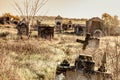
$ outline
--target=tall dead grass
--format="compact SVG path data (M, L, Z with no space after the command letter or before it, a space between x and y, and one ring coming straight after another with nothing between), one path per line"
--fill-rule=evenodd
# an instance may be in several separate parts
M0 49L3 50L4 50L17 53L18 55L19 53L22 54L20 53L25 54L40 54L50 52L48 51L49 49L44 48L46 47L41 46L41 44L37 43L31 43L27 41L23 41L13 42L12 41L10 42L6 43L8 42L1 42L0 45Z
M14 61L10 58L3 52L3 54L1 51L0 56L0 80L21 80L19 75L17 73L17 67L12 65L12 64Z
M0 65L3 65L1 66L0 67L0 80L4 79L7 80L29 80L29 79L38 80L42 77L45 78L41 80L53 80L54 75L56 66L58 61L59 62L63 60L61 59L67 59L70 61L68 62L74 63L75 58L80 54L83 54L92 55L97 67L99 67L101 64L101 60L103 55L105 51L107 51L107 68L110 72L114 74L113 77L116 79L114 80L119 80L119 77L118 79L115 77L119 76L119 70L118 72L120 65L116 63L118 62L115 60L117 60L116 56L118 56L115 51L119 52L119 46L115 47L112 45L115 43L114 38L110 39L108 37L107 41L106 38L102 39L100 40L102 40L99 48L95 49L91 48L88 48L84 51L82 51L82 45L79 43L75 43L76 38L82 38L84 37L69 36L63 35L59 35L56 42L52 41L44 40L43 39L37 40L36 39L24 40L25 41L20 40L16 41L17 40L6 40L0 41ZM14 57L10 57L11 52L13 52L18 55ZM108 41L109 42L108 49L106 50L106 46ZM34 79L33 78L33 77L37 77ZM8 75L6 74L11 73ZM19 69L17 68L18 66L19 68ZM119 44L118 42L117 45ZM119 40L118 41L119 43ZM16 61L18 62L15 62ZM119 66L116 66L117 65Z

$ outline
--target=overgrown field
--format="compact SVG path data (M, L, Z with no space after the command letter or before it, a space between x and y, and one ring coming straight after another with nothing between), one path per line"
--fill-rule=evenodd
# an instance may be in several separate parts
M74 35L56 34L55 35L54 39L50 40L47 40L39 38L33 38L33 37L29 39L23 40L18 39L16 33L11 33L4 36L3 35L0 39L0 80L54 80L56 67L62 60L66 59L72 64L74 64L74 61L76 57L80 54L85 54L92 55L97 67L101 65L101 60L104 53L105 51L107 54L107 67L108 71L112 72L113 76L115 80L119 80L120 78L118 78L120 75L120 44L120 37L104 37L100 38L100 43L99 48L95 48L89 47L85 50L83 52L82 48L82 44L76 42L76 40L77 38L82 39L84 39L84 37ZM2 33L4 32L0 32L0 35L4 34Z

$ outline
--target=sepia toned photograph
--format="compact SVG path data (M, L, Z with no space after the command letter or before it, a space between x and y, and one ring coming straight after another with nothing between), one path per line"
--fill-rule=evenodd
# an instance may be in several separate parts
M0 80L120 80L120 0L0 0Z

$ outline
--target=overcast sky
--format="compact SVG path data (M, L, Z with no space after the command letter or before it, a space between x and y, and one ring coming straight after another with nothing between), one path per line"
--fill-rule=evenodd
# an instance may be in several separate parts
M54 16L61 15L63 17L78 18L89 18L97 16L101 17L102 14L106 12L107 13L108 13L113 16L116 15L119 17L120 17L120 0L48 0L47 4L42 8L38 14L39 15L45 15ZM14 0L0 0L0 15L1 15L6 12L17 15L19 14L16 12L16 9L15 11L13 7L14 3L13 5ZM18 0L17 2L21 5L23 0Z

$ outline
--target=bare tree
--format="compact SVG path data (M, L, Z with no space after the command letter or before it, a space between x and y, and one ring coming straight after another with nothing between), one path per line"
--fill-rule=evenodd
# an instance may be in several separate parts
M23 4L21 6L18 2L17 4L17 1L14 1L14 5L15 3L14 7L17 12L22 16L26 16L26 20L29 21L30 20L30 16L32 21L33 21L34 17L37 15L41 8L45 5L48 0L25 0L21 3Z

